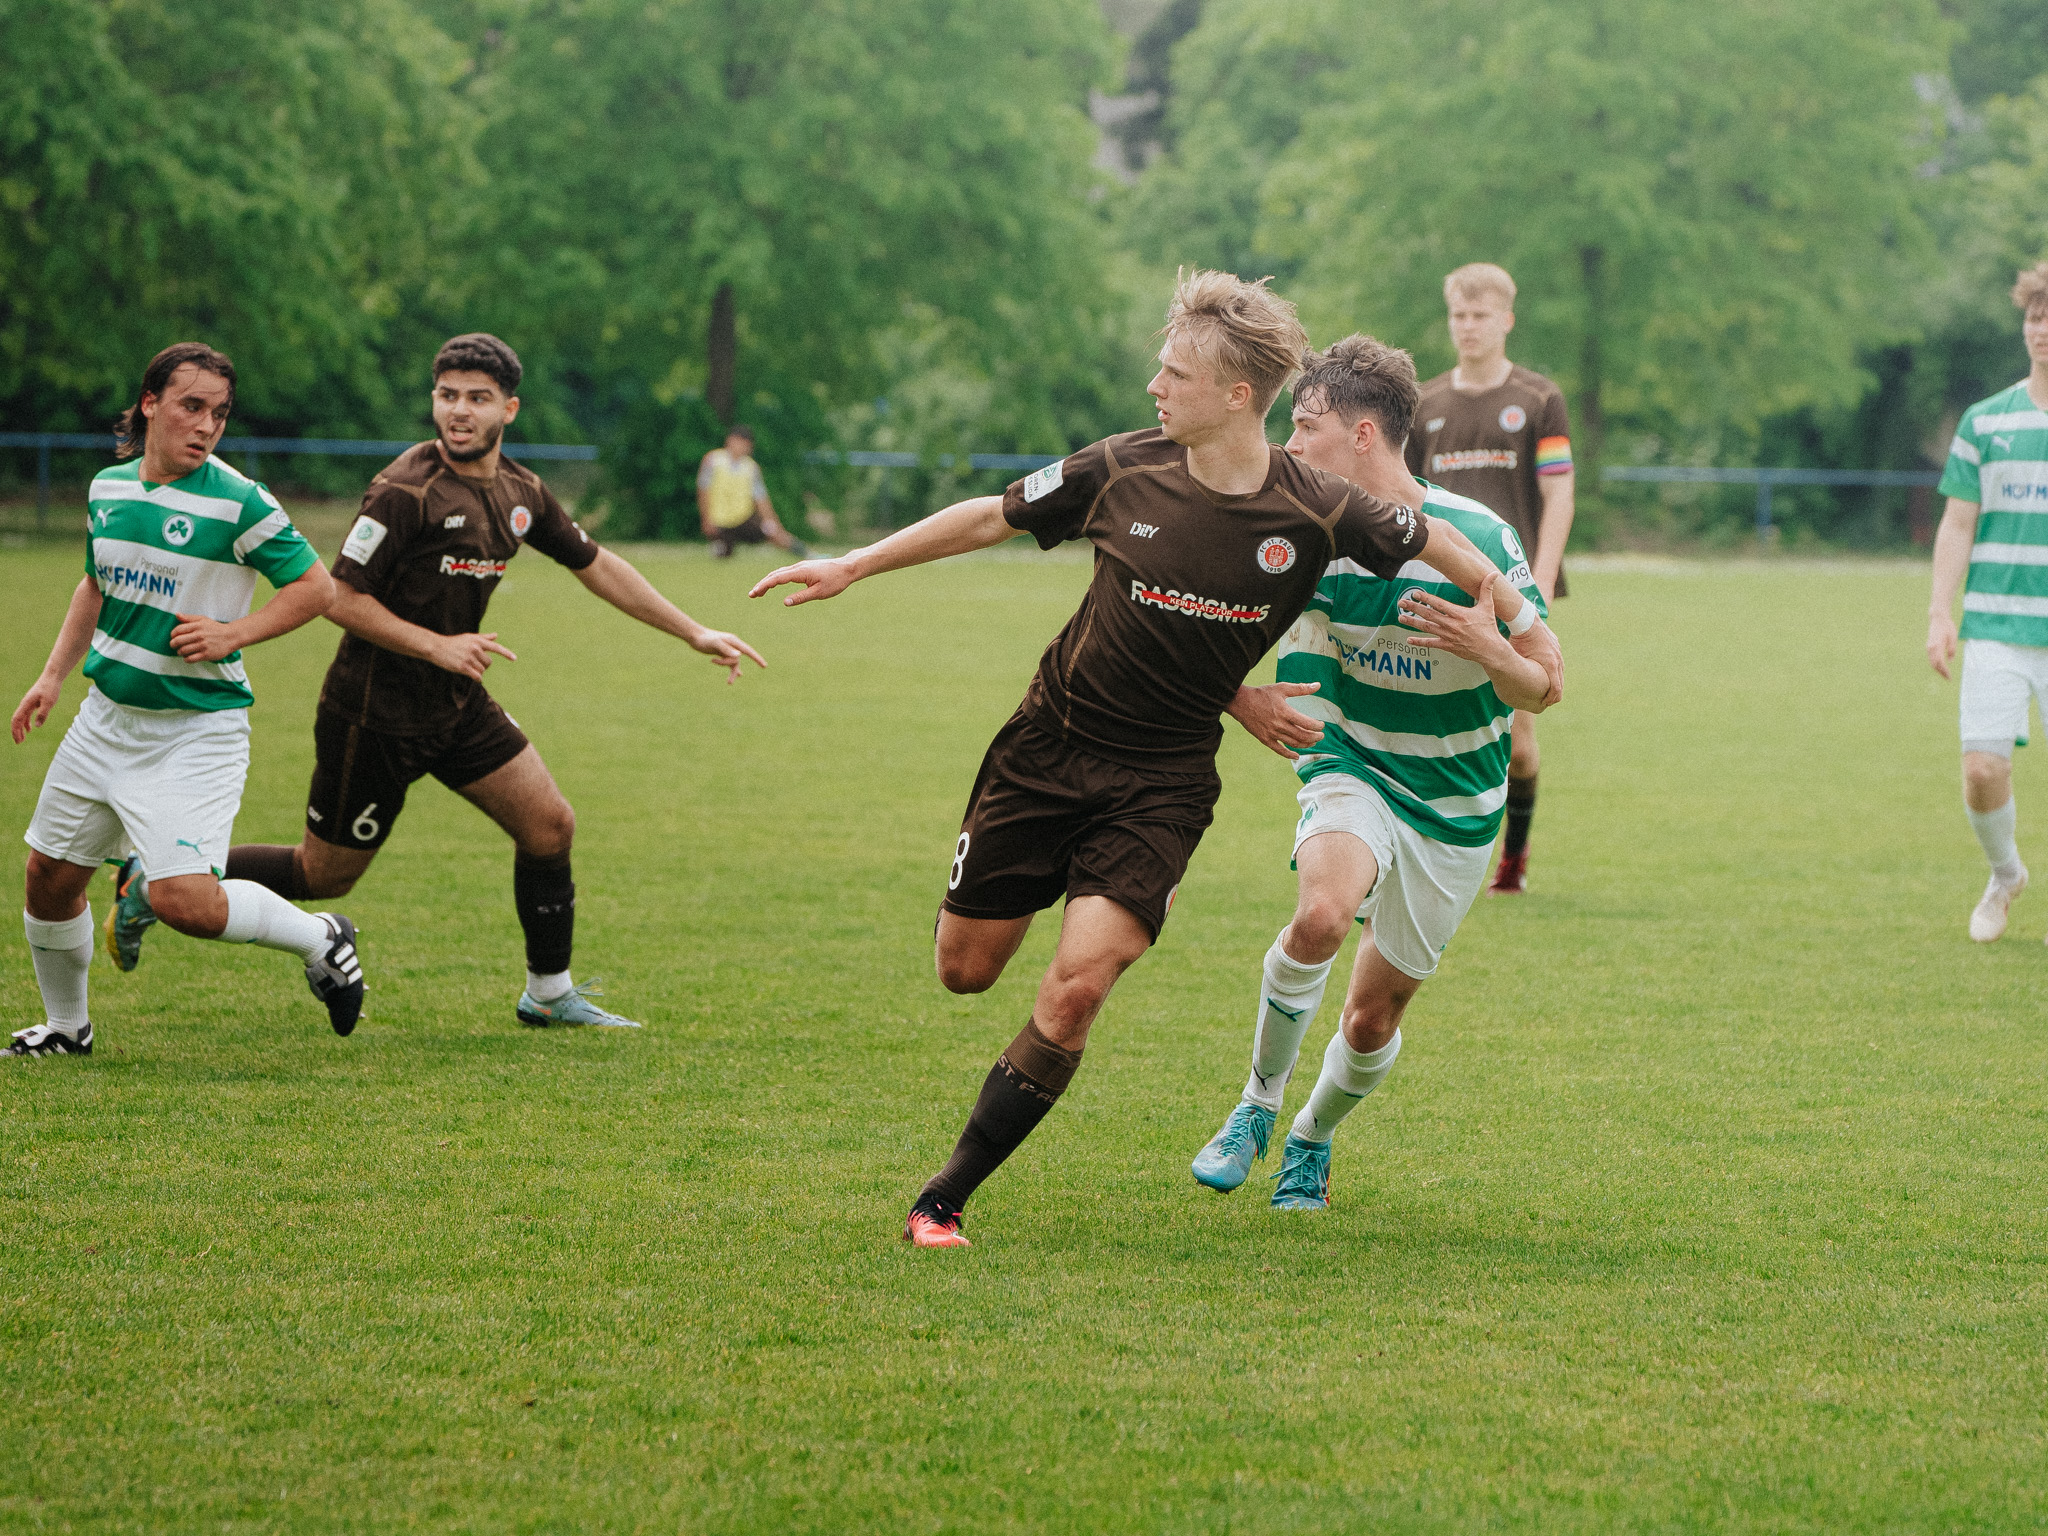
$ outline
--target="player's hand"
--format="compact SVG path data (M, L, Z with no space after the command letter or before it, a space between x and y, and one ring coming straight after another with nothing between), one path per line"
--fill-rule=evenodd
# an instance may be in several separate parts
M516 654L497 642L496 631L486 634L464 634L443 637L433 656L427 658L442 669L476 680L480 679L496 657L517 661Z
M687 642L697 651L711 658L728 669L728 686L739 681L742 659L751 658L758 667L765 668L765 660L750 646L734 634L700 628Z
M1420 632L1412 642L1484 664L1501 660L1505 645L1497 623L1493 592L1499 573L1488 572L1471 606L1456 605L1433 593L1414 587L1403 593L1398 606L1398 618L1405 625Z
M783 597L784 606L791 606L835 596L852 584L856 576L850 563L842 559L811 559L774 570L755 584L748 595L754 599L778 586L788 584L800 585L805 590Z
M12 739L17 745L23 743L32 729L43 724L58 702L61 688L61 680L41 675L26 693L13 714L11 724Z
M195 663L223 661L241 647L233 636L232 626L205 616L177 614L179 622L170 635L171 648L185 661Z
M1291 760L1297 752L1310 749L1322 741L1325 723L1289 707L1286 700L1319 692L1319 684L1276 683L1257 687L1241 685L1226 712L1240 723L1249 734L1278 755Z
M1950 678L1949 663L1953 660L1957 646L1957 627L1951 616L1945 613L1930 614L1927 644L1927 656L1932 668L1945 680Z

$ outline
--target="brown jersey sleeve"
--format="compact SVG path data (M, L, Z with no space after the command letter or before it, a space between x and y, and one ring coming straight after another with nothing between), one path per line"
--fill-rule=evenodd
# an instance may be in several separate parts
M540 504L532 525L525 537L525 543L573 571L585 569L598 558L600 547L568 514L545 483L536 479L535 486Z
M1008 486L1001 506L1006 521L1013 527L1033 535L1042 549L1050 549L1063 542L1082 537L1089 512L1110 477L1107 443L1099 442L1075 452L1056 465L1050 465Z
M423 515L423 502L416 489L378 477L366 491L360 512L331 570L333 577L368 595L382 600L392 583L405 547L418 535Z
M1332 531L1338 558L1349 558L1384 580L1394 577L1407 560L1418 557L1427 541L1425 517L1396 502L1386 501L1354 488L1346 499Z

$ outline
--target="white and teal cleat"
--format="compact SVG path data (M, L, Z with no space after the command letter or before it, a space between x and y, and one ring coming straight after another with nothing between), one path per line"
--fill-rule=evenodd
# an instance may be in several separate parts
M1222 1192L1229 1192L1241 1186L1248 1177L1252 1163L1265 1156L1276 1117L1274 1111L1252 1103L1240 1102L1232 1111L1222 1127L1197 1155L1190 1168L1197 1183Z
M524 990L516 1006L519 1022L530 1027L570 1027L583 1026L629 1028L643 1027L639 1023L606 1011L590 999L603 996L600 977L573 986L571 991L547 1002L539 1002Z
M1272 1208L1294 1210L1320 1210L1327 1209L1331 1144L1309 1142L1290 1134L1284 1143L1282 1167L1275 1176L1276 1186L1271 1202Z
M115 898L104 925L106 953L120 971L131 972L138 967L143 934L159 920L147 900L146 883L139 881L141 867L137 856L130 854L114 870Z

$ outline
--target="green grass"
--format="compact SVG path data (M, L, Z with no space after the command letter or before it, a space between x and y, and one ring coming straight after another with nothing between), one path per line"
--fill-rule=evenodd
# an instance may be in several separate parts
M1018 554L907 573L797 613L740 600L753 565L663 550L645 568L693 613L743 630L773 662L740 686L598 605L543 559L522 559L492 613L522 660L490 674L578 806L579 977L600 971L643 1034L526 1032L512 1020L521 971L505 841L464 803L426 782L348 910L360 921L374 989L365 1026L338 1042L287 959L153 933L136 975L95 965L96 1056L12 1066L0 1082L0 1528L11 1530L629 1532L2026 1530L2048 1521L2048 1116L2042 1092L2045 899L2023 898L2009 940L1981 949L1963 937L1983 869L1957 805L1952 693L1918 659L1925 577L1909 567L1584 569L1564 610L1568 702L1549 719L1531 898L1479 906L1410 1014L1399 1070L1338 1135L1331 1213L1282 1219L1253 1185L1219 1199L1185 1170L1242 1083L1259 956L1291 908L1286 767L1233 735L1221 808L1158 949L1119 986L1072 1091L971 1209L972 1251L920 1254L896 1241L907 1200L946 1154L988 1062L1026 1016L1051 922L988 996L952 998L931 977L930 925L975 763L1084 583L1085 565ZM314 629L255 652L256 754L239 836L296 839L328 632ZM0 671L10 704L41 663L76 557L42 547L2 554L14 605ZM0 755L0 826L24 827L55 733ZM2048 787L2032 751L2019 764L2023 843L2048 870ZM12 1029L38 1019L24 945L0 936L0 988ZM1292 1112L1335 1017L1330 1003L1306 1049Z

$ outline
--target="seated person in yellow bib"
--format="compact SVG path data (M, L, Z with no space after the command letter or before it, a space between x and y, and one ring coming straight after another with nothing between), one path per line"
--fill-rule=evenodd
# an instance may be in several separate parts
M702 530L717 558L729 558L736 544L770 542L804 559L810 551L779 524L757 462L752 457L754 438L751 428L737 424L728 431L723 447L709 451L700 462L697 493Z

